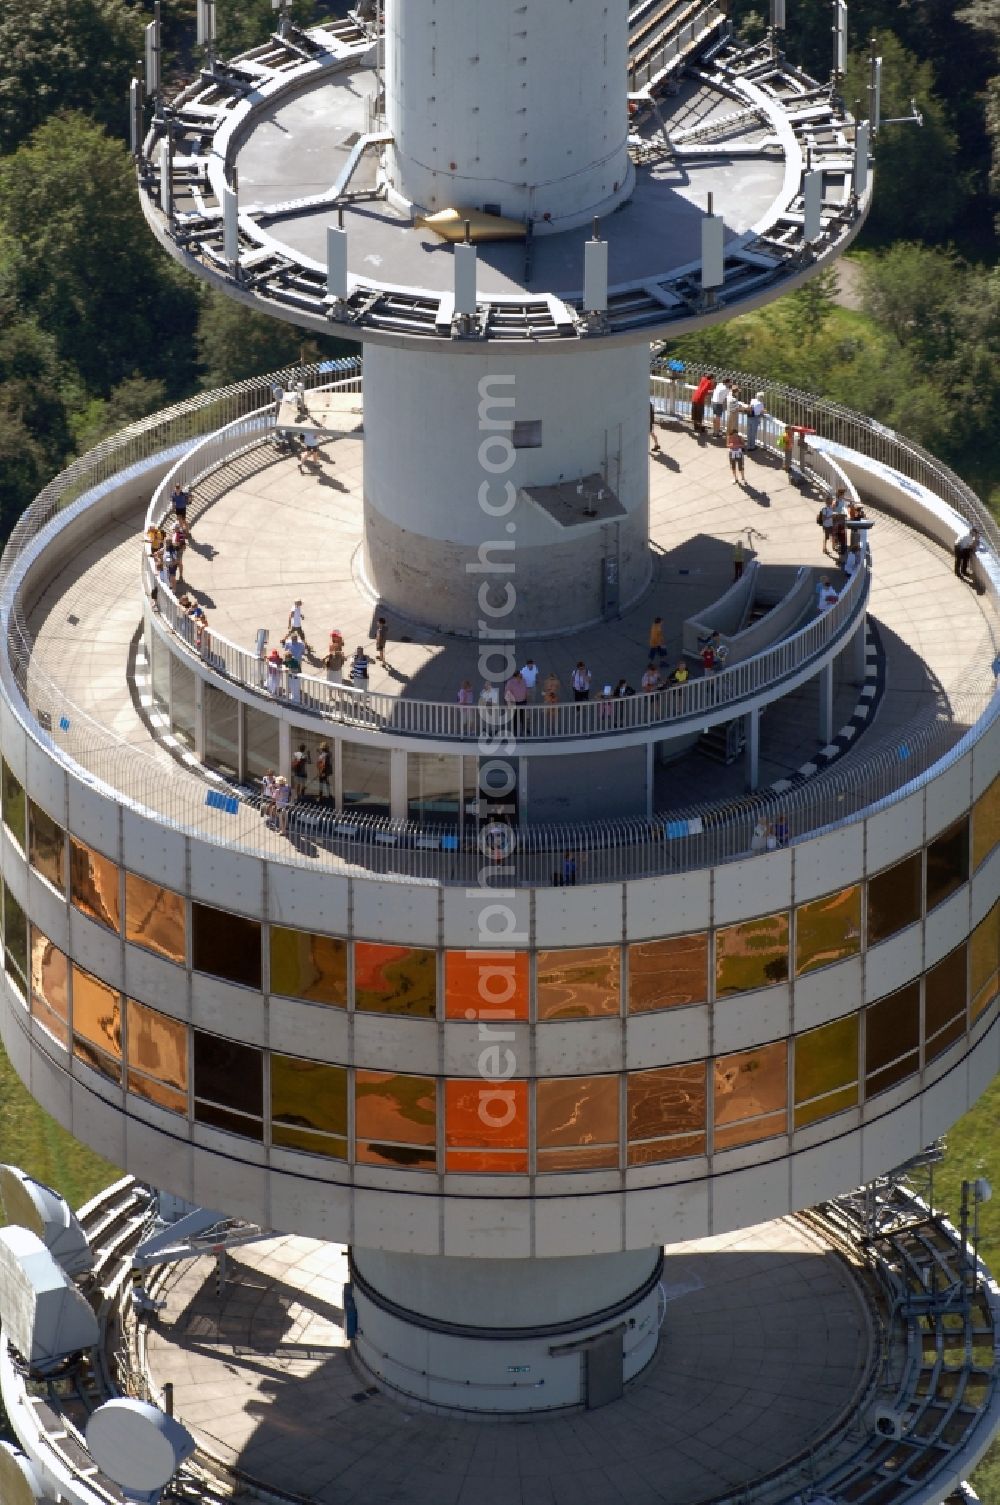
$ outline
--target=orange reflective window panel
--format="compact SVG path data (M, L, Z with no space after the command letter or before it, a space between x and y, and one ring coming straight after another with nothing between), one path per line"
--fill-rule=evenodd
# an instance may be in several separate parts
M468 952L452 950L445 954L445 984L446 1018L459 1020L471 1018L528 1020L529 1015L530 979L529 955L525 952L507 951L476 951Z

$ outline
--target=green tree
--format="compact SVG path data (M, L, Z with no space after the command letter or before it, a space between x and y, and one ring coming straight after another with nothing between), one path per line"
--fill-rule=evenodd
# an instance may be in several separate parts
M358 347L350 342L313 336L282 321L263 315L217 292L205 291L197 331L197 347L205 387L224 386L250 376L293 365L299 360L304 346L307 360L330 358L357 353Z
M124 130L126 123L126 92L131 70L142 46L142 15L138 7L131 7L122 0L0 0L0 154L12 151L54 111L81 110L111 129Z
M21 513L50 477L52 472L44 448L32 435L20 415L8 407L0 389L0 535L5 541Z
M132 422L164 406L167 398L164 382L140 376L136 373L126 379L111 391L107 398L94 397L85 402L71 417L74 447L78 453L83 453L97 444L104 438L119 431Z
M884 127L880 132L876 152L875 192L867 232L868 240L884 244L897 238L943 240L953 236L955 220L971 187L968 177L956 169L957 139L945 108L935 91L933 67L907 50L889 33L878 42L883 59L882 116L901 117L908 115L912 98L923 115L923 125L905 124ZM860 98L867 114L868 55L855 52L850 58L845 93L853 109L853 99Z
M0 220L6 239L6 278L21 307L30 308L40 328L52 336L60 358L76 370L89 391L103 396L135 371L164 381L171 396L189 390L193 380L193 335L197 309L195 286L157 247L144 222L138 203L132 165L127 151L81 114L72 114L50 118L12 156L0 160Z
M270 0L222 0L217 9L217 27L219 52L222 57L232 56L266 42L277 26L277 16ZM320 8L313 0L291 0L288 11L290 19L297 25L307 26L318 21ZM328 14L332 7L328 3L321 8Z

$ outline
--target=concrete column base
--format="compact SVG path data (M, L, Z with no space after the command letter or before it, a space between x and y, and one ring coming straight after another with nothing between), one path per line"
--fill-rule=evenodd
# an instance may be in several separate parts
M662 1251L657 1249L614 1255L508 1261L398 1255L354 1248L351 1252L352 1293L358 1316L353 1350L356 1361L380 1386L440 1410L459 1413L513 1414L599 1406L619 1397L622 1385L636 1377L655 1356L662 1310L661 1285Z

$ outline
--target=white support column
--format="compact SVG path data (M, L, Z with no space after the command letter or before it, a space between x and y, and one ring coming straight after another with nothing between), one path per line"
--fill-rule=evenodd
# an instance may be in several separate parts
M207 738L206 716L207 688L206 681L197 673L194 678L194 754L201 763L205 761Z
M818 678L820 707L819 724L819 736L823 746L829 745L833 737L833 664L829 663L820 670Z
M290 781L291 777L291 753L292 733L290 723L282 717L278 722L278 772Z
M824 175L822 169L813 169L805 174L803 181L804 221L803 237L806 243L810 244L819 238L822 226L821 219Z
M859 684L863 683L866 677L867 669L867 633L866 628L867 618L866 613L862 618L851 644L853 664L852 678L854 683Z
M654 811L655 754L657 744L650 740L646 746L646 819L651 821Z
M408 807L408 789L407 754L404 749L392 749L390 753L390 811L392 819L402 821L407 819Z
M746 725L745 769L746 786L749 791L757 790L759 782L760 711L755 707L745 717Z

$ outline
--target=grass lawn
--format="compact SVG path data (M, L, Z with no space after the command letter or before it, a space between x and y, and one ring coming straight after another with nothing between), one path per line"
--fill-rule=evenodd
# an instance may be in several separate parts
M0 1156L3 1162L16 1165L61 1193L73 1207L77 1207L106 1185L119 1178L121 1172L76 1140L56 1123L26 1092L0 1046Z

